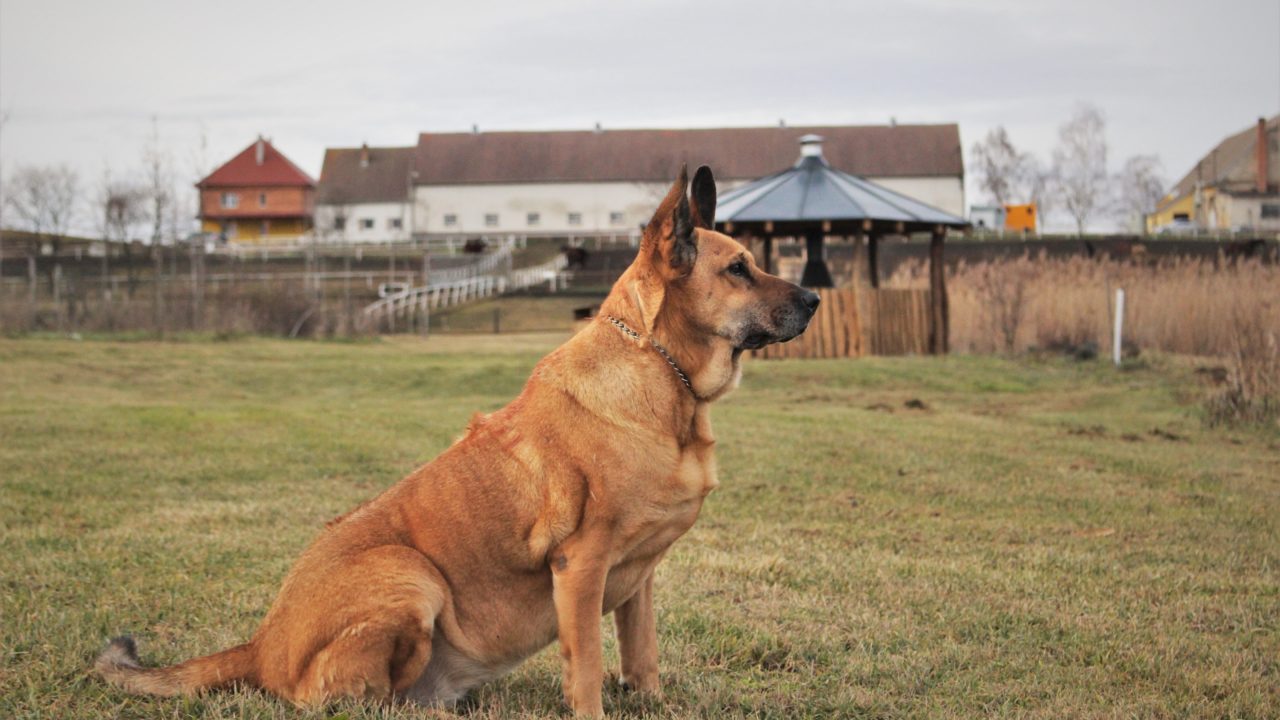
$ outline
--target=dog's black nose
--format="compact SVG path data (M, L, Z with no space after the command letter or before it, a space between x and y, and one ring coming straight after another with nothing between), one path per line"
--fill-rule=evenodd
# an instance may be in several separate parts
M811 314L815 312L820 303L820 296L816 293L812 291L805 291L802 296L802 301Z

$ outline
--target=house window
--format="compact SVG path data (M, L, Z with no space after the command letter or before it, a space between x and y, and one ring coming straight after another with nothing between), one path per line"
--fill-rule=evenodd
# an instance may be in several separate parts
M625 216L623 212L614 211L610 213L609 220L611 225L620 225L624 224Z
M567 218L568 225L573 226L580 226L582 223L582 217L581 213L575 212L569 212Z
M337 231L345 230L346 218L342 216L336 216L333 221L333 229Z
M268 220L262 220L260 228L260 236L268 236L270 227Z
M393 230L397 230L401 229L403 224L401 218L388 218L388 228Z
M234 209L238 207L238 193L221 193L221 207L225 209Z
M259 193L258 200L260 207L266 207L267 203L267 193Z
M531 227L539 226L540 222L540 213L535 212L527 213L527 225Z
M443 218L443 223L445 227L455 227L457 224L457 214L445 214Z
M497 227L499 220L499 216L495 213L486 213L484 216L484 223L486 227Z
M360 221L360 229L365 230L372 230L375 225L373 218L362 218Z
M1280 218L1280 204L1270 203L1263 203L1261 206L1261 218L1266 219L1273 219Z

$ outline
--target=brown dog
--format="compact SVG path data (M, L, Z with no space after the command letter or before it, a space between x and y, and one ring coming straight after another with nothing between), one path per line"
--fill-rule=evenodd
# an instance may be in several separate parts
M296 562L257 633L244 645L165 668L142 668L127 637L112 642L94 666L103 677L131 691L161 695L186 694L238 682L266 689L299 705L317 705L338 697L402 697L425 703L452 702L476 685L500 676L558 637L564 661L563 691L566 702L580 714L601 715L603 672L600 614L614 612L624 683L640 691L658 693L657 643L653 600L653 570L675 540L692 527L706 495L718 485L708 404L736 387L742 350L790 339L803 332L819 300L815 294L760 271L742 244L712 230L716 186L705 166L695 174L691 208L684 169L648 225L635 260L602 304L600 317L538 364L521 394L506 408L472 420L464 437L435 459L366 504L330 524Z

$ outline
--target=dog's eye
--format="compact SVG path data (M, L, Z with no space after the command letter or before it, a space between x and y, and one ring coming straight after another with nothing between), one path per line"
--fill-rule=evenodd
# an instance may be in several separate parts
M749 271L744 261L737 261L728 267L727 269L729 273L736 276L745 278L749 276Z

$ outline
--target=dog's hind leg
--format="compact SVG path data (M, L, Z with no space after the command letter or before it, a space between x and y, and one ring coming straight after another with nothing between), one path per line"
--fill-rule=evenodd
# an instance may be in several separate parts
M340 697L387 699L410 688L430 662L434 622L447 597L447 588L442 577L425 556L410 548L399 546L386 546L367 551L353 561L345 570L344 586L358 586L357 605L343 609L343 616L351 618L310 660L289 696L294 703L303 706L316 706Z

